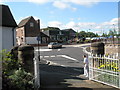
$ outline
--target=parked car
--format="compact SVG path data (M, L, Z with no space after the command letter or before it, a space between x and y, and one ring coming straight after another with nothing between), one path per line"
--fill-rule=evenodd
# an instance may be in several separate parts
M52 42L48 44L48 48L61 48L62 46L62 44L56 42Z

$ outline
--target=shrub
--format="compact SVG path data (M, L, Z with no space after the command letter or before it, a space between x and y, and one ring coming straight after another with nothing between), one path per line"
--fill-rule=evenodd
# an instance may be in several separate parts
M15 89L22 90L32 90L34 85L33 84L33 75L29 73L24 70L19 62L19 60L16 60L12 59L12 54L11 56L10 52L6 52L6 50L2 50L0 53L1 58L0 59L2 62L2 82L3 90L17 90Z

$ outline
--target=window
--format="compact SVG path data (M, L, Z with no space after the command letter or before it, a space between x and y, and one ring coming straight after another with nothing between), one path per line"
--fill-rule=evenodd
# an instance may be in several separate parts
M34 27L34 23L30 22L30 27Z

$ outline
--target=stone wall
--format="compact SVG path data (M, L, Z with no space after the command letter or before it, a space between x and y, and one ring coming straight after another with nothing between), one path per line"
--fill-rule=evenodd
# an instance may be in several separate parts
M120 49L120 44L106 44L105 47L105 54L116 55L114 54L118 55L119 47Z

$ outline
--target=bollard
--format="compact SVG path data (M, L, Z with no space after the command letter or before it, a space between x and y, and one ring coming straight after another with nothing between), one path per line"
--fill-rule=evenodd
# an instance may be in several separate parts
M33 62L34 54L34 47L29 45L21 45L18 49L18 59L25 70L25 71L29 72L34 75L34 60Z

